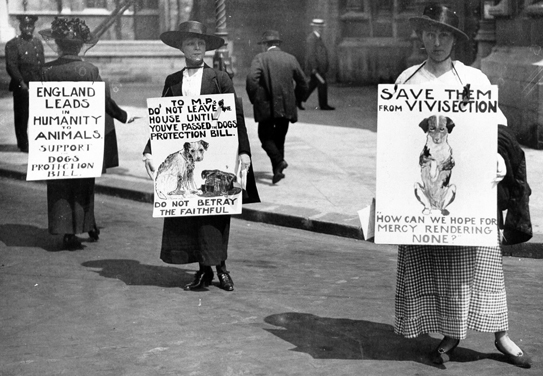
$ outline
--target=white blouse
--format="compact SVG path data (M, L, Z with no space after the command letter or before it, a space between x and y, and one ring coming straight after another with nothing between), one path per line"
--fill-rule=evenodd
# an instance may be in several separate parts
M201 87L203 72L203 68L189 69L185 68L183 71L183 77L182 92L183 96L199 96L201 93Z
M409 68L402 72L398 77L395 83L398 84L420 84L460 85L464 86L470 84L473 86L482 86L491 84L488 78L483 72L478 69L464 65L461 61L455 61L451 63L454 65L454 69L452 69L438 77L437 77L426 69L426 65L421 67L422 64L416 65ZM499 123L507 126L507 119L500 109L498 109L500 118Z

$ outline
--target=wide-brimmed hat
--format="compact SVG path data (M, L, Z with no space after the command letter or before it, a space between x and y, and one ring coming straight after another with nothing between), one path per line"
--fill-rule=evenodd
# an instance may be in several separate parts
M98 42L98 38L91 32L85 21L78 18L66 19L68 18L55 17L51 24L51 28L38 31L46 41L53 40L63 40L75 42L80 42L87 45L93 46Z
M409 20L413 29L417 31L421 31L433 27L437 26L452 32L461 40L469 41L469 37L463 31L458 28L459 24L459 19L455 12L444 6L440 5L430 5L425 7L422 16L412 17Z
M29 15L25 14L23 15L17 15L16 17L20 23L21 24L35 24L35 23L38 19L38 17L34 15Z
M166 44L172 47L179 49L181 48L183 40L187 38L196 37L205 40L206 44L206 51L218 49L225 44L225 40L217 36L207 34L207 27L203 24L197 21L186 21L178 25L178 30L165 32L160 35L160 39Z
M315 26L325 26L325 21L322 19L316 18L312 20L310 25Z
M281 43L282 41L280 38L279 32L274 30L266 30L262 35L261 41L257 44L262 44L266 43L277 42Z

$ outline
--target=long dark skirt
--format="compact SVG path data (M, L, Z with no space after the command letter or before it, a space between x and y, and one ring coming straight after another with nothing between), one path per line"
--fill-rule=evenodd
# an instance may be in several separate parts
M171 264L185 264L197 262L209 266L219 265L227 259L227 254L231 217L227 215L213 216L177 217L165 218L163 231L162 246L160 257L164 262Z
M94 192L95 178L85 178L83 179L71 179L51 180L47 181L47 192L48 212L49 232L52 234L77 234L92 231L95 222L94 211Z

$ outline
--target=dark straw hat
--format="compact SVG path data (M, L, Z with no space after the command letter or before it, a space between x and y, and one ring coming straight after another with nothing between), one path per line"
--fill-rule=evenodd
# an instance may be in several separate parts
M85 21L78 18L66 19L68 18L55 17L51 24L51 28L38 31L46 41L53 40L62 40L74 42L80 42L87 45L93 46L98 42L98 38L91 32Z
M33 25L38 19L38 17L34 15L28 15L24 14L26 15L17 15L16 17L20 23L21 24L29 24Z
M160 39L166 44L172 47L179 49L181 48L183 40L187 38L196 37L205 40L206 44L206 51L218 49L225 44L224 39L216 36L207 34L207 27L202 23L195 21L188 21L180 24L179 23L178 30L165 32L160 35Z
M281 43L282 41L280 38L279 32L274 30L267 30L262 34L262 38L260 42L257 43L259 44L263 44L268 43L277 42Z
M462 41L466 41L470 39L465 33L458 28L459 24L459 19L455 12L444 6L438 5L430 5L425 8L422 16L412 17L409 20L413 29L417 31L421 31L433 27L437 26L452 32Z

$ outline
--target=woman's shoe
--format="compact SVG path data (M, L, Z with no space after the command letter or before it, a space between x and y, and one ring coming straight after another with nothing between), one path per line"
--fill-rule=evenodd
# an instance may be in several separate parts
M522 368L531 368L532 363L532 359L524 352L521 349L521 353L516 355L511 354L504 350L496 340L495 342L495 346L497 350L504 354L509 363Z
M89 231L88 234L90 238L91 241L94 242L98 241L99 239L100 230L98 229L96 225L95 225L93 229L94 230Z
M227 291L233 291L234 289L234 284L229 274L229 272L221 272L217 274L219 281L219 287L224 290Z
M460 342L460 340L456 340L455 344L448 350L443 349L446 338L444 338L438 346L431 354L431 359L434 364L443 364L449 361L451 355L454 351Z
M184 287L184 290L199 290L208 287L213 279L214 275L212 270L207 271L203 271L199 270L195 275L194 281Z

